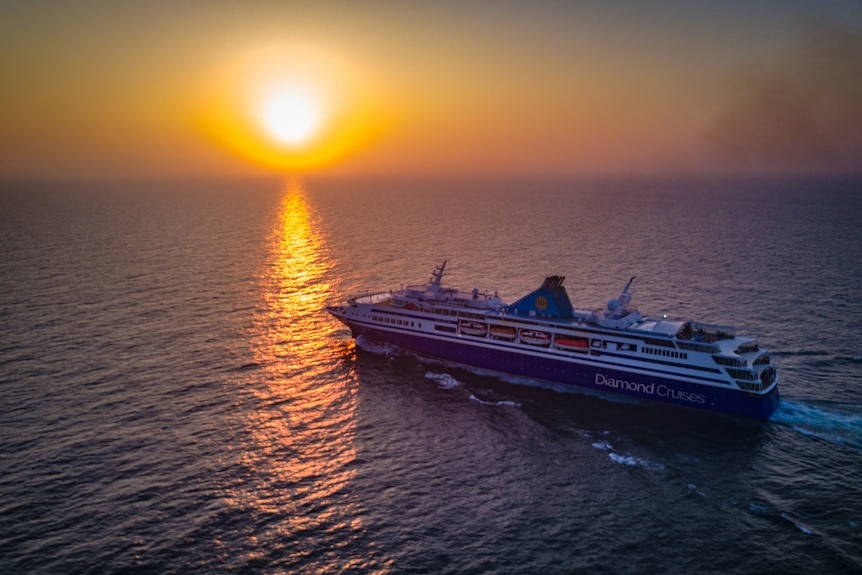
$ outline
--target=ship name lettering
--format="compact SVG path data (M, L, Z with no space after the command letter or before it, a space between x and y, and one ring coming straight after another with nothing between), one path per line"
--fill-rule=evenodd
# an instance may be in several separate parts
M662 397L666 397L691 403L702 404L706 403L706 396L703 394L694 393L683 390L679 390L660 384L657 388L657 394Z
M597 373L595 377L595 384L601 386L623 391L640 393L646 395L654 395L665 398L697 404L705 404L708 398L703 394L677 389L664 384L646 383L639 383L613 378L601 373Z
M625 391L637 392L649 395L655 395L655 383L646 384L633 382L612 378L600 373L596 373L595 384Z

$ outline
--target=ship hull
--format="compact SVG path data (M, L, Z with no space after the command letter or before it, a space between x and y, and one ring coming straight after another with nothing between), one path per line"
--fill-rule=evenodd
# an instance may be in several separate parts
M571 387L706 410L765 420L769 418L778 406L779 399L777 385L767 394L748 393L733 389L727 389L604 366L598 367L576 359L566 360L521 353L518 349L479 345L456 337L450 338L430 337L417 333L383 330L355 323L342 316L342 321L351 328L354 337L361 335L373 341L391 344L424 355L483 369L540 380Z

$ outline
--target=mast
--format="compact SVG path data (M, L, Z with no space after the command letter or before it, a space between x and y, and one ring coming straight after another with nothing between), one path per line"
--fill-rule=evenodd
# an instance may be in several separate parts
M429 287L430 291L438 292L442 290L441 283L443 278L445 274L445 268L447 264L448 260L444 260L432 273L432 277L430 281Z

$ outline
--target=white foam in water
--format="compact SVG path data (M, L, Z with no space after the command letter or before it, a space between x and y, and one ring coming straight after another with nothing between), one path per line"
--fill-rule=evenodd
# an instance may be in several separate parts
M639 466L645 469L652 470L661 470L665 469L665 465L658 463L654 463L647 460L629 455L623 455L616 452L610 442L602 440L597 440L592 443L593 447L600 450L609 452L609 456L611 460L622 465L633 466ZM602 433L607 435L607 432Z
M787 521L791 523L798 529L802 532L808 535L813 534L813 530L796 521L789 516L785 513L781 513L780 516Z
M491 402L480 399L474 395L470 393L470 399L479 403L483 405L492 406L498 406L521 407L521 404L517 402L509 400L504 400L495 402Z
M846 413L827 409L819 406L782 400L778 409L770 419L775 422L787 425L803 435L814 437L833 443L841 445L846 445L862 449L862 415Z
M618 463L625 465L631 466L635 466L638 464L638 460L636 458L629 456L623 456L613 452L609 454L610 459Z
M769 510L768 506L759 503L751 502L748 508L752 513L763 514L767 513Z
M706 494L698 488L696 484L690 482L687 486L690 492L691 492L701 497L706 498Z
M436 381L441 388L446 389L452 389L462 384L460 381L448 374L444 373L440 373L426 372L425 377Z
M645 469L659 471L665 468L664 464L654 463L644 459L628 455L622 455L612 452L609 455L610 459L617 463L629 466L639 466Z
M392 346L371 341L364 337L364 335L359 335L355 340L356 345L365 351L378 355L392 356L396 354L396 348Z

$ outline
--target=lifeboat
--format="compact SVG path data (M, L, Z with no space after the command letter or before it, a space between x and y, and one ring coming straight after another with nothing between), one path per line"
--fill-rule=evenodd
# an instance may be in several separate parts
M460 330L462 334L476 336L485 336L487 332L488 327L486 323L476 321L462 320L459 323Z
M587 352L589 348L589 339L582 337L561 337L559 336L555 338L554 344L556 348L561 349L580 351L583 352Z
M516 335L516 328L511 326L495 325L492 324L490 327L490 334L494 337L500 339L509 340L513 340Z
M536 330L521 330L520 335L520 341L527 344L534 345L546 346L550 344L551 337L549 333L547 332Z

